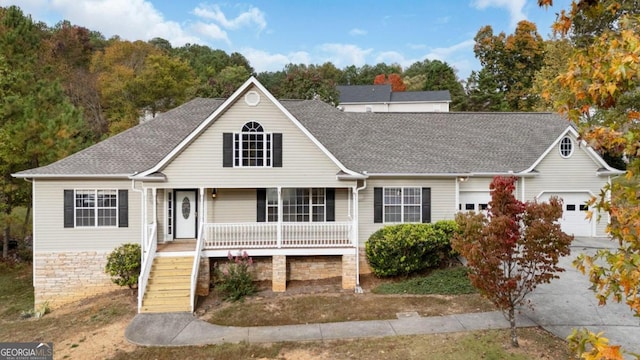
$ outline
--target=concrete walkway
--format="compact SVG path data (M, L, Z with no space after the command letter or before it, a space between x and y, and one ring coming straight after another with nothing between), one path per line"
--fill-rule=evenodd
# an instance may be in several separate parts
M398 319L390 320L360 321L297 325L252 327L231 327L214 325L198 319L189 313L153 314L137 314L126 330L125 335L128 340L135 344L149 346L175 346L233 343L244 341L251 343L266 343L288 341L312 341L380 337L405 335L458 332L488 329L504 329L510 327L500 311L429 317L421 317L414 313L399 314ZM536 326L536 324L527 318L522 316L517 319L518 327Z
M189 313L149 314L137 314L125 331L126 339L135 344L149 346L174 346L234 343L244 341L252 343L290 341L314 341L455 332L489 329L506 329L510 326L499 311L428 317L421 317L416 313L398 314L398 319L386 320L279 326L251 327L230 327L214 325L198 319ZM533 311L528 308L523 309L517 320L518 327L541 326L561 338L566 338L574 328L585 327L595 332L604 331L611 344L621 344L628 351L640 353L640 319L634 316L625 304L612 303L600 308L590 287L587 277L579 273L570 263L580 253L594 253L597 248L614 247L614 243L606 239L577 238L572 246L572 254L560 260L566 271L560 274L560 278L538 287L529 297L534 307Z

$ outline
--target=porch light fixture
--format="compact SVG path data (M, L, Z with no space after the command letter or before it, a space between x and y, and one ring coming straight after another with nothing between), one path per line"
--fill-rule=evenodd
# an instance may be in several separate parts
M465 182L470 178L468 177L459 177L458 180L460 182Z
M217 194L217 188L212 188L211 191L211 196L214 200L216 198Z

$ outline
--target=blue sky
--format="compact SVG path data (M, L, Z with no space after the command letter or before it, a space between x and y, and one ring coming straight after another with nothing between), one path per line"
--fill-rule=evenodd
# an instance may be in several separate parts
M64 19L78 25L99 31L108 38L115 35L128 40L148 40L155 37L165 38L175 46L194 43L245 55L257 72L282 70L287 63L321 64L329 61L341 69L349 65L375 64L380 62L401 64L405 68L415 62L426 59L446 61L458 71L459 78L466 79L470 72L481 68L473 53L473 38L482 25L491 25L496 33L502 32L512 33L518 21L524 19L536 23L539 33L546 39L551 32L550 27L557 12L568 7L570 0L555 0L553 8L546 9L537 7L537 0L395 0L350 1L346 0L253 0L238 2L234 1L188 0L0 0L0 6L17 5L34 19L52 25Z

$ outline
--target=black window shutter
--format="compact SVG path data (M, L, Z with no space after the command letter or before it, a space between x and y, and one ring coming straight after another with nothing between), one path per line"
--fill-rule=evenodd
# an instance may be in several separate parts
M265 222L266 220L266 189L262 188L258 188L257 190L256 188L257 196L257 222Z
M425 223L430 223L431 221L431 188L422 188L422 222Z
M128 227L128 190L118 190L118 227Z
M74 228L74 190L64 190L64 228Z
M335 221L335 188L326 188L325 190L326 210L326 221L331 222Z
M377 187L375 188L374 189L374 223L382 223L383 221L383 189L378 187Z
M282 133L274 133L272 134L273 148L273 155L272 166L275 167L282 167Z
M233 167L233 133L223 133L223 167Z

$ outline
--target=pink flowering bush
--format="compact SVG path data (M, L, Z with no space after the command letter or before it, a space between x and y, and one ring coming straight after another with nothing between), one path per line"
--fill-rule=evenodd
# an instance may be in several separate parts
M217 270L218 283L217 287L224 297L225 300L236 301L241 300L246 296L254 294L257 290L254 280L253 267L253 260L245 251L240 255L233 256L229 251L228 256L229 262L224 270Z

